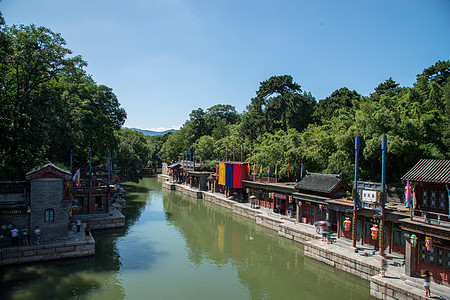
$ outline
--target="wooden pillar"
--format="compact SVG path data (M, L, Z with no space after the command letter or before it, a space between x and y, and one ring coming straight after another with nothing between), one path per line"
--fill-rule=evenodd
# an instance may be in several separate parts
M287 193L285 193L285 215L288 216L288 203L289 205Z
M337 238L340 238L341 236L341 213L339 210L337 213Z
M411 240L410 242L411 233L407 232L405 232L405 275L408 276L412 276L416 274L416 267L417 253L419 246L419 241L417 241L417 245L416 247L412 247Z
M315 202L314 207L313 222L314 224L317 220L318 208L318 204L317 206Z

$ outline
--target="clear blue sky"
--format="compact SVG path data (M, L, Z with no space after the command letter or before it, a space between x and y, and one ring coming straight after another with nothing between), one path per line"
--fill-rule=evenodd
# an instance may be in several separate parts
M345 87L367 96L378 84L391 77L402 86L412 86L418 74L438 60L450 60L450 0L338 0L291 1L241 0L107 0L1 0L0 7L7 24L30 24L43 25L61 34L75 55L81 55L88 63L87 72L92 75L96 82L112 88L129 115L124 126L148 129L177 127L187 120L191 111L200 107L205 110L216 104L231 104L240 112L244 111L262 81L276 75L291 75L304 91L310 92L318 100L323 99L339 88Z

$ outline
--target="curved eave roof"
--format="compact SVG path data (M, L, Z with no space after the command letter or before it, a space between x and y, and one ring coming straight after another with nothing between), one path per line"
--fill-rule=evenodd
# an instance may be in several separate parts
M424 182L435 183L450 184L450 160L425 159L421 159L418 163L401 178L403 180L409 180L415 182Z

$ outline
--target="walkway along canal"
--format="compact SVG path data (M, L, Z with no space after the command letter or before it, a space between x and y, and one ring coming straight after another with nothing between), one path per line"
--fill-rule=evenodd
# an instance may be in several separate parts
M369 282L304 256L304 247L300 244L279 236L276 232L258 225L251 219L242 217L212 203L187 196L180 193L161 189L161 183L155 178L145 178L138 184L131 184L123 186L128 190L125 228L91 232L96 240L96 256L36 264L1 267L0 275L0 299L221 299L369 299Z

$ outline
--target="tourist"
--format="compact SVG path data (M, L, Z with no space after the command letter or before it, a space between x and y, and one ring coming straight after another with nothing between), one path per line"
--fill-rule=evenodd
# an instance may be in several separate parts
M328 227L326 225L322 224L321 224L320 228L322 233L322 241L326 241L327 239Z
M40 231L39 226L36 226L34 230L34 232L35 244L39 245L40 244L40 240L41 230Z
M316 233L320 234L320 223L319 222L315 222L314 225L316 228Z
M24 226L22 230L21 231L22 243L23 245L27 245L29 244L28 239L28 231L26 227Z
M422 273L422 277L424 278L424 287L426 294L425 293L424 297L431 297L430 286L430 271L429 273L428 269L424 269Z
M88 226L89 225L86 225L85 230L85 239L88 240L90 236L90 230Z
M12 244L13 246L17 246L18 245L19 235L19 231L14 225L10 231L12 240Z
M77 232L80 232L81 228L81 220L79 219L76 220Z
M326 236L327 244L332 244L331 235L332 231L331 226L326 226L327 230L326 228Z
M256 208L255 200L256 198L253 194L251 197L250 195L251 208Z

